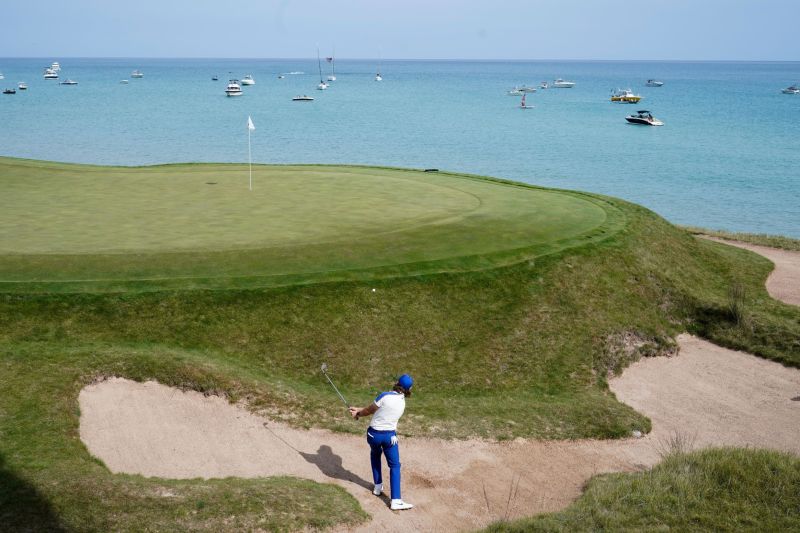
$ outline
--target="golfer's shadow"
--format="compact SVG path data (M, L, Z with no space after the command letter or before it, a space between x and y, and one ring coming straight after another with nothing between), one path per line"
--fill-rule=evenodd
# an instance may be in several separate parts
M317 466L324 475L328 477L353 483L370 490L374 487L371 483L343 467L341 457L333 453L331 447L327 445L321 445L316 454L298 452L305 460Z

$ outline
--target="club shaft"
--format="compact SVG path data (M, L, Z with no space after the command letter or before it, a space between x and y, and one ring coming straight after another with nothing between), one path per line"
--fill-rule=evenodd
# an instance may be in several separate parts
M323 373L337 394L346 406L349 408L349 404L340 392L336 386L328 375L326 371L323 370Z

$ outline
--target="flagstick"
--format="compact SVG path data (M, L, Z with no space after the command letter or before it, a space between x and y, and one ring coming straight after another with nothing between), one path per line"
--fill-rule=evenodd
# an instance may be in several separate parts
M252 168L251 145L251 130L248 125L248 147L249 169L249 190L252 191Z

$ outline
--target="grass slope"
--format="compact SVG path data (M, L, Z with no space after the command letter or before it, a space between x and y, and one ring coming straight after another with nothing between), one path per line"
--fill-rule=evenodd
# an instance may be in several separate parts
M607 531L800 531L800 459L793 455L753 449L712 449L688 454L680 453L672 454L650 471L632 474L611 474L595 477L589 483L583 496L566 510L509 523L498 523L486 529L487 533Z
M638 357L672 350L674 334L688 330L720 343L800 367L800 310L770 299L763 286L771 263L750 252L695 238L643 208L619 200L581 195L591 206L606 205L622 223L608 231L534 257L526 254L500 262L475 256L459 260L466 271L400 270L385 278L381 269L365 269L346 281L242 289L233 281L227 290L153 290L153 286L119 286L121 293L0 293L0 448L4 474L16 491L0 498L0 516L25 516L19 493L39 509L45 522L51 514L71 530L134 529L144 515L168 525L179 518L198 528L234 530L225 517L235 516L240 530L258 522L317 526L318 514L333 523L353 523L364 518L353 499L336 488L287 480L170 481L111 475L88 454L77 437L77 393L84 384L99 376L114 375L226 395L272 417L297 425L355 431L318 369L324 361L351 402L365 402L401 372L412 372L418 383L401 428L402 434L444 437L614 438L649 428L649 420L617 401L607 388L606 378ZM293 507L255 506L247 493L292 495ZM158 494L165 490L179 495L171 504ZM97 490L105 503L94 503Z

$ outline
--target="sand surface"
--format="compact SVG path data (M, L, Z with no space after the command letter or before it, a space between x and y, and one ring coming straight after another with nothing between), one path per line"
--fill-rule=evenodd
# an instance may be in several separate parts
M499 443L472 440L451 442L434 439L401 439L405 498L418 506L401 518L387 508L387 500L372 496L367 444L364 437L314 430L305 431L268 421L220 398L170 388L154 382L141 383L115 378L88 386L80 393L80 435L91 453L105 462L111 471L170 478L291 475L340 485L354 495L373 519L362 531L445 531L474 529L506 516L514 517L561 509L578 497L585 482L596 473L643 469L654 465L674 433L692 441L695 447L726 445L766 447L800 453L800 403L790 399L800 394L800 371L684 335L679 338L680 356L643 359L610 384L619 399L653 419L654 432L642 438L617 441L518 441ZM506 505L510 486L518 481L518 494L509 510ZM352 421L365 429L367 423Z
M766 289L772 297L783 302L794 305L800 305L800 252L777 249L763 246L728 240L709 237L703 237L715 241L746 249L762 255L774 263L775 268L766 281Z

